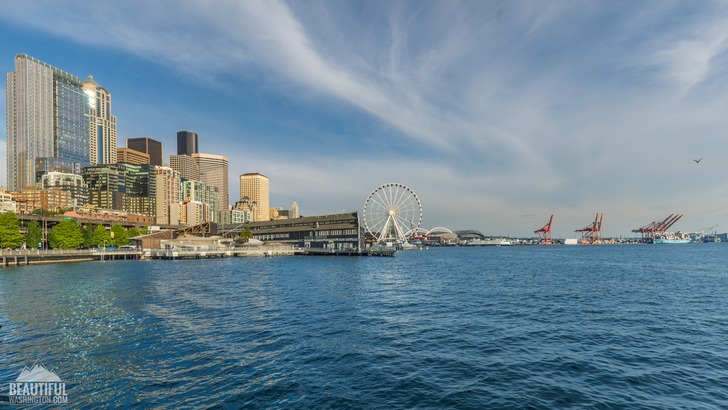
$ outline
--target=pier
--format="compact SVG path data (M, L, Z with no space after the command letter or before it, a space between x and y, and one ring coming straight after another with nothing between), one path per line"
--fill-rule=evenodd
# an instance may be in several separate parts
M0 252L2 267L54 263L72 262L95 261L118 260L129 260L142 259L143 255L143 251L132 250L98 251L94 249L86 250L70 250L55 249L51 250L18 250L4 251Z
M393 257L396 251L395 249L370 249L360 250L355 248L344 250L327 249L317 248L305 248L301 250L301 254L317 256L315 255L328 256L382 256Z
M357 249L340 250L316 248L299 248L284 246L261 246L257 247L249 247L227 248L200 250L191 250L174 248L168 249L154 249L146 252L145 257L152 259L165 259L169 260L186 259L202 259L236 257L264 257L287 256L385 256L393 257L396 251L392 249L380 250L367 250L361 251Z
M264 257L297 256L377 256L393 257L396 251L392 249L369 249L361 251L357 249L339 250L315 248L297 248L289 246L262 246L258 247L222 247L218 249L201 250L172 248L168 249L127 250L101 251L95 249L85 250L63 250L59 249L47 250L20 250L0 251L1 263L0 267L21 266L40 264L93 261L138 260L144 259L163 260L224 258L233 257Z
M262 257L285 256L293 256L297 254L293 247L257 247L255 248L231 248L209 249L203 250L170 248L164 249L153 249L147 251L145 257L152 259L170 260L187 259L206 259L236 257Z

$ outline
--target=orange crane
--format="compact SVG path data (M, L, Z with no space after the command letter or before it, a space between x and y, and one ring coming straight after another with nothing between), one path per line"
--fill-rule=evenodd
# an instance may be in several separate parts
M681 214L671 214L662 221L656 221L634 230L631 231L634 233L641 233L644 242L650 243L653 242L654 238L666 234L666 231L680 219L684 216Z
M548 223L543 227L533 232L539 235L540 240L540 244L545 245L553 245L552 239L552 235L551 226L553 219L554 215L552 214Z
M594 222L588 226L584 228L575 230L575 232L582 232L582 238L581 242L585 244L602 244L602 228L603 212L601 215L597 212Z

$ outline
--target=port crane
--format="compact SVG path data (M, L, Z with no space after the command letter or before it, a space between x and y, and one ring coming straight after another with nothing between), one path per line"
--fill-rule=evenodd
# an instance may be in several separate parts
M575 232L581 232L582 236L581 243L588 244L602 244L602 228L603 214L602 212L601 217L598 211L594 222L588 226L584 228L575 230Z
M551 227L554 215L552 214L547 224L541 228L533 232L539 236L540 240L540 244L545 245L549 245L553 244L552 237L552 232Z
M670 214L668 217L661 221L655 221L637 229L631 231L634 233L641 233L644 242L651 243L655 237L664 236L669 228L682 218L683 214Z
M717 224L710 227L702 228L695 232L695 241L697 242L702 241L705 237L705 232L709 232L717 227L718 226ZM698 233L699 230L699 235Z

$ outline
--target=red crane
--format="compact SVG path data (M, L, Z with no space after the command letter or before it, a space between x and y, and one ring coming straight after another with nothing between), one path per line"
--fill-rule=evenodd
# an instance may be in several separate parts
M602 227L603 213L600 215L598 211L596 214L595 221L587 227L580 229L574 231L582 233L582 243L591 244L602 244Z
M637 233L641 233L642 237L645 242L652 242L653 239L658 236L664 235L669 228L682 218L683 214L671 214L662 221L655 221L640 228L634 230L631 232Z
M552 214L549 221L546 225L539 229L533 232L539 235L540 240L540 244L545 245L549 245L553 244L552 239L552 234L551 227L554 215Z

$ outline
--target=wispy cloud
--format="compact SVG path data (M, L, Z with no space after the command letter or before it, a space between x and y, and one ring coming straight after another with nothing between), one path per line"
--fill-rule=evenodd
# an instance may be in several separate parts
M647 59L649 63L657 67L664 80L682 90L688 90L706 80L716 68L715 64L717 59L725 55L728 45L728 18L720 18L714 20L702 21L686 28L681 35L667 40L665 44Z

